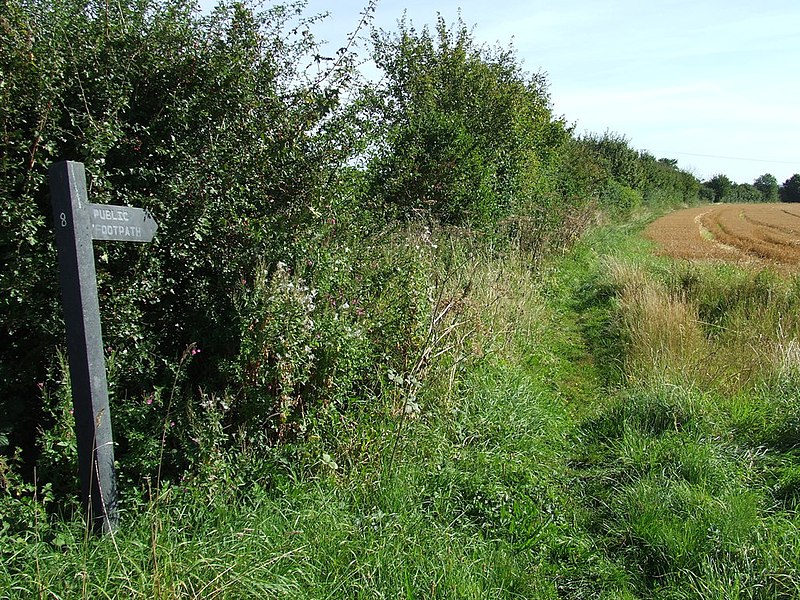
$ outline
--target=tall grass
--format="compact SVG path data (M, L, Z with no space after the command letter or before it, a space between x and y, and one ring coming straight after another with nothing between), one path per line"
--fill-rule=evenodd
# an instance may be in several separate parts
M617 290L621 331L626 340L626 374L633 380L647 379L655 376L683 385L708 387L734 392L751 387L755 382L794 371L798 362L797 340L800 333L800 292L797 281L784 279L768 271L735 270L728 266L708 265L674 264L653 271L646 265L633 263L617 258L609 258L604 265L612 284Z
M237 452L211 456L199 473L149 495L125 496L123 526L113 537L90 538L79 518L50 519L13 538L5 535L0 564L0 597L311 598L791 598L800 597L800 379L795 311L800 286L793 280L721 267L675 264L651 257L632 226L598 230L563 258L532 267L523 254L505 254L450 231L419 239L434 254L426 304L430 308L419 349L368 408L339 421L336 442L313 439L256 451L244 444Z
M0 572L0 596L124 597L457 598L557 597L559 589L592 589L611 567L598 557L593 561L601 566L588 572L578 566L595 553L591 541L570 533L570 506L561 499L566 481L562 468L570 420L551 383L539 377L544 364L552 377L567 363L542 342L560 336L542 297L537 275L522 255L510 256L456 234L444 232L431 238L402 237L400 244L423 244L437 256L427 293L430 312L418 356L406 363L407 371L395 373L374 406L340 423L335 443L312 439L259 452L243 445L238 454L209 454L198 474L145 496L126 495L122 529L103 539L86 538L80 518L59 520L4 547Z
M657 259L623 245L593 262L599 274L585 275L594 287L609 290L600 295L608 329L620 341L622 372L610 401L604 402L580 424L576 447L589 498L586 525L604 540L611 552L623 562L644 596L663 598L795 598L799 593L797 468L800 463L800 413L797 400L797 310L800 306L799 279L723 265L681 263Z

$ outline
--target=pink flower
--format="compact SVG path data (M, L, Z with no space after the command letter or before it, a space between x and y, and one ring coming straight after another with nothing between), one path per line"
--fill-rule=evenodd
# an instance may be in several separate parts
M150 397L147 397L146 402L147 405L151 405L153 401L153 397L152 396L148 396Z

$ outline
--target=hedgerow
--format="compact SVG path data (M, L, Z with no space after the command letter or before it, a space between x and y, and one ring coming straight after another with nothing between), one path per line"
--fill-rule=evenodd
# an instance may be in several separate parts
M224 452L247 445L261 447L346 436L347 423L417 372L429 341L438 261L434 239L442 227L458 227L455 236L486 240L502 252L511 243L534 258L574 240L598 208L624 213L652 196L685 202L697 196L696 180L671 165L634 152L623 138L580 138L551 108L544 74L526 75L512 49L481 47L461 21L450 27L440 18L433 32L402 22L397 33L373 32L372 56L385 75L381 83L364 82L356 70L356 44L346 43L332 60L322 59L312 33L320 17L306 15L304 1L263 7L226 1L204 16L192 0L137 0L109 4L95 0L1 0L0 19L0 287L0 439L3 498L27 496L35 467L57 493L72 486L75 445L70 442L69 388L61 353L64 341L46 173L53 161L76 160L86 164L90 201L148 208L160 225L151 244L96 243L95 254L118 459L126 484L139 485L148 477L177 478L199 465L212 445Z

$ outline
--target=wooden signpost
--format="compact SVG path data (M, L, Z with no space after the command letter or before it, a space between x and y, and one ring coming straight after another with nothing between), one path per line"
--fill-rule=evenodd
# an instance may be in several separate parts
M67 341L67 347L76 430L82 498L90 524L106 533L117 526L119 518L117 493L114 468L114 453L107 384L92 240L109 240L150 242L158 226L148 211L133 207L92 204L88 202L84 165L78 162L65 161L54 164L49 168L49 177Z

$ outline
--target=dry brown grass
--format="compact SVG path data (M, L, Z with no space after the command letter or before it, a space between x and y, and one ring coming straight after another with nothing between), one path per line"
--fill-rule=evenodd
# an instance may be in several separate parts
M698 285L691 291L676 283L677 279L656 277L644 267L616 259L608 259L604 265L617 291L620 325L626 343L625 376L634 381L654 378L672 383L735 392L761 379L781 373L800 371L800 321L784 301L770 302L737 302L728 310L723 324L706 323L700 316L702 299L725 291L718 289L717 271L711 266L696 265L689 268ZM777 299L792 293L777 279L772 284ZM741 275L743 282L757 279L758 275L750 270Z
M618 288L619 308L627 346L625 371L628 378L638 380L657 373L671 380L683 380L701 367L709 352L707 341L700 326L697 306L686 298L685 294L672 292L642 269L633 265L610 259L606 265L612 280Z

